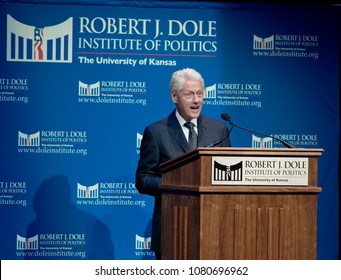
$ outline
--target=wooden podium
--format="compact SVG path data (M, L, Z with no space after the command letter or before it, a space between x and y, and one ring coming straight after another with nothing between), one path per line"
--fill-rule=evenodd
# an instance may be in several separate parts
M301 149L273 148L269 149L249 148L200 148L162 164L161 168L163 175L161 188L162 192L162 259L220 260L224 259L267 260L289 259L293 260L306 259L316 259L317 194L323 190L317 185L318 157L323 153L323 149Z

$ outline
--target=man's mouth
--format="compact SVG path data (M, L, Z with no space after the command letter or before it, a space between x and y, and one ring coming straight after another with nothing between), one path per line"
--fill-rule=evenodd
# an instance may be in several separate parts
M192 110L198 110L199 108L199 106L194 106L190 107Z

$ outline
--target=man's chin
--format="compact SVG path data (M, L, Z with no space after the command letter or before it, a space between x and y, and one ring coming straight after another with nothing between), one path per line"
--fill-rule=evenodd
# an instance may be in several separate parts
M193 119L198 118L200 114L200 110L196 112L192 112L190 115L192 120Z

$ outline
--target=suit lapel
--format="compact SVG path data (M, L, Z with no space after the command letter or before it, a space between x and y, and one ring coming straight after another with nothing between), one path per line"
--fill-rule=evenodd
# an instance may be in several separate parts
M206 120L200 115L198 119L198 147L200 147L204 146L207 136L206 130L207 130L208 125Z
M175 115L175 110L169 115L167 124L168 128L169 135L174 139L185 152L188 152L190 149L189 145L187 141L180 125Z

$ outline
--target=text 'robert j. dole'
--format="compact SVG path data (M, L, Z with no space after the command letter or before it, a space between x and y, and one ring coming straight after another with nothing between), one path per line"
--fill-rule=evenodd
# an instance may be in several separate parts
M163 22L159 19L145 19L123 18L108 18L96 17L92 18L84 17L79 17L79 33L102 34L129 35L134 35L153 36L154 39L160 36L173 36L171 37L182 35L190 37L217 37L216 28L216 21L204 20L187 20L183 22L176 20L169 19L169 20Z

